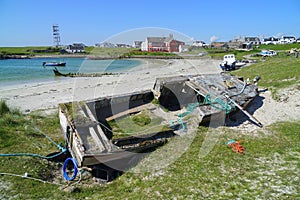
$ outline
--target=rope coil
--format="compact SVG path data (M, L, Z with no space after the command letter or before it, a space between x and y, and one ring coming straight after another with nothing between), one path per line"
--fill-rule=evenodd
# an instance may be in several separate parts
M76 160L73 158L67 158L64 163L62 170L63 170L63 174L64 178L68 181L71 181L75 179L77 175L78 171L78 166ZM70 161L73 163L73 167L74 171L73 170L73 174L70 178L67 172L67 168L68 164Z

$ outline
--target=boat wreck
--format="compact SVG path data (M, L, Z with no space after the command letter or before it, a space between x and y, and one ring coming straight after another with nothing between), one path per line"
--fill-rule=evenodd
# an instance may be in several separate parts
M158 78L155 83L153 88L149 90L105 97L82 102L72 102L59 105L59 117L62 130L68 149L72 156L76 160L79 167L92 167L95 171L95 175L107 181L112 180L116 171L123 171L131 167L146 155L139 152L151 152L156 148L166 143L174 136L179 135L188 128L188 115L197 113L200 124L209 122L212 116L222 113L228 115L238 110L241 110L247 113L244 109L257 95L257 86L245 83L240 78L223 73L221 74L182 76ZM248 113L249 119L261 127L261 124ZM133 131L126 130L135 127Z
M59 70L55 67L53 70L55 76L62 77L100 77L106 75L115 75L115 73L106 72L104 73L63 73L59 72Z

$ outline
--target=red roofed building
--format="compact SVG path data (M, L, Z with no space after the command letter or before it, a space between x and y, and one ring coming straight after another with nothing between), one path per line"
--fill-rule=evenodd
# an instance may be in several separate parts
M142 43L141 51L158 52L179 52L179 46L185 44L184 42L180 41L174 39L172 34L170 34L169 37L147 37L145 42Z

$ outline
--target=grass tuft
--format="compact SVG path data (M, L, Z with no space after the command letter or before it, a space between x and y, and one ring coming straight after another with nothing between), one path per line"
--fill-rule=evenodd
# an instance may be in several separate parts
M4 100L1 100L0 103L0 115L1 117L7 113L11 112L10 111L10 110L8 106Z

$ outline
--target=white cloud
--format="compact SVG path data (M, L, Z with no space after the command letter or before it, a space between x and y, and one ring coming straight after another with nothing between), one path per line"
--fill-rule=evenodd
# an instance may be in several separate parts
M216 36L212 36L211 35L210 40L211 43L219 39L220 38Z
M285 34L281 33L277 33L275 36L275 37L280 38Z

